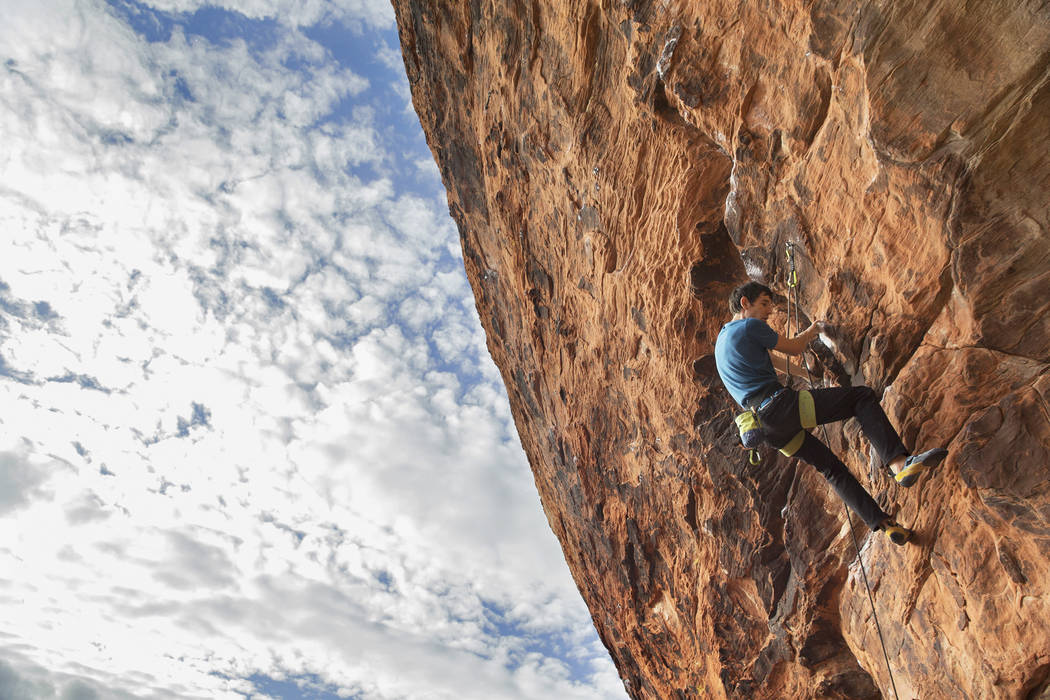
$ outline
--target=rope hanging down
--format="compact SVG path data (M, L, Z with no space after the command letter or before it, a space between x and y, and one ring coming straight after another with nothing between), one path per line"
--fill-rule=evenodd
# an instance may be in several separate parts
M857 558L865 585L875 625L879 638L895 698L899 698L890 661L877 615L873 596L862 557L855 527L849 508L844 506L857 554ZM787 257L789 268L787 283L789 288L788 297L788 337L792 337L792 308L794 311L794 318L795 328L799 328L799 279L795 263L794 249L795 243L787 242ZM807 356L803 353L803 360L810 390L816 389ZM787 360L787 372L786 385L790 382L791 362L790 356ZM821 425L824 443L828 444L826 425Z

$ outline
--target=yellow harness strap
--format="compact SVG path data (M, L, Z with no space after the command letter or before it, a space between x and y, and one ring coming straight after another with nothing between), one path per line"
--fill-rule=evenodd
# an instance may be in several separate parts
M816 421L814 400L809 390L802 390L798 392L799 398L800 423L802 427L808 429L815 428L817 424Z
M814 401L811 393L805 389L798 392L800 423L803 429L796 434L785 446L780 449L781 453L789 457L793 456L801 446L809 429L816 427L816 422Z
M805 430L800 430L784 447L780 448L780 452L786 456L791 457L801 446L807 433Z

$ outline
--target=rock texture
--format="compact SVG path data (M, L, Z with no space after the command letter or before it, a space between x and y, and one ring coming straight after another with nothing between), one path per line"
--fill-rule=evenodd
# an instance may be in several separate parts
M918 544L901 549L856 525L899 698L1050 698L1050 148L1050 6L1046 2L623 0L523 2L393 0L415 104L444 180L491 353L502 373L544 508L595 623L632 698L894 698L844 509L813 469L772 454L755 467L735 445L732 404L715 376L712 349L731 288L751 276L785 294L785 245L797 244L803 316L832 321L831 346L815 353L818 382L870 384L911 447L950 446L951 454L935 479L903 491L873 462L854 422L832 426L828 439L872 493L920 532Z

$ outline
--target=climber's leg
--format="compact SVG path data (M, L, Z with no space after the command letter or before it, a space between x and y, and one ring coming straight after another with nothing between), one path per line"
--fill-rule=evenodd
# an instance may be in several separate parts
M878 530L891 520L890 515L883 511L834 453L822 442L811 434L806 434L802 444L794 456L810 464L820 472L846 505L860 516L872 530Z
M874 391L866 386L813 389L810 393L813 397L817 423L821 424L843 420L853 417L857 418L865 435L884 465L888 465L897 458L909 454L897 432L891 424L882 408Z

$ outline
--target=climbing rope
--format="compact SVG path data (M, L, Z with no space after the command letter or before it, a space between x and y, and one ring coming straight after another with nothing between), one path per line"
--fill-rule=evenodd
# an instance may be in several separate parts
M861 554L859 541L853 519L848 507L842 504L846 513L857 554L857 558L865 585L875 625L879 638L895 698L899 698L889 657L879 621L877 616L874 599ZM795 329L799 328L799 279L795 263L794 249L795 243L787 242L787 257L789 268L787 283L789 288L788 297L788 337L793 337L792 328L792 308L795 315ZM810 368L808 357L803 353L803 360L810 390L816 389ZM791 361L789 356L787 362L787 373L786 384L790 381ZM828 444L826 425L821 425L824 443Z

